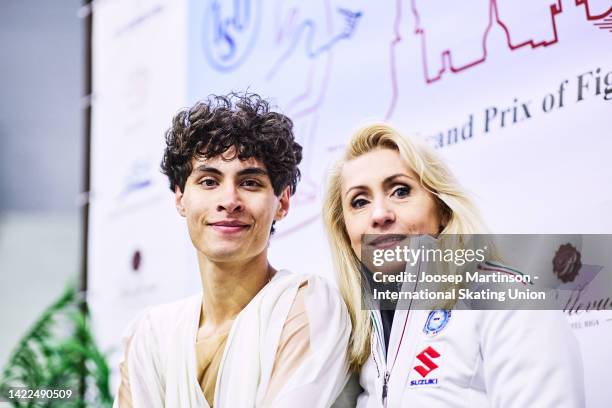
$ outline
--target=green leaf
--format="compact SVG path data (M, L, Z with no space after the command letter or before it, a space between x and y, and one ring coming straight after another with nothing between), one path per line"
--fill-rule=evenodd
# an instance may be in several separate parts
M33 403L23 403L17 402L12 406L77 407L93 406L110 407L113 401L109 384L110 370L104 354L98 349L89 326L89 317L84 311L84 300L74 284L68 286L58 299L42 312L40 316L17 344L0 376L0 394L5 394L9 387L47 388L54 389L72 389L78 396L70 401L61 400ZM81 398L79 388L83 383L86 387L87 399Z

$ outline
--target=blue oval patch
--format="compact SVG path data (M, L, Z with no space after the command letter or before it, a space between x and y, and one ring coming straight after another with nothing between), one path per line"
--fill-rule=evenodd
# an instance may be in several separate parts
M424 327L424 333L428 335L436 335L445 328L449 321L451 316L451 310L434 310L430 312Z

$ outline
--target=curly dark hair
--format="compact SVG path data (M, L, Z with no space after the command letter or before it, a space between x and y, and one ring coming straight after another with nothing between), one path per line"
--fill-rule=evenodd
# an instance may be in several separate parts
M302 147L295 141L292 121L284 115L270 110L270 104L255 93L231 93L227 95L211 95L204 101L197 102L193 107L179 111L173 118L171 128L165 133L166 145L160 171L168 177L170 189L174 192L177 185L183 193L186 181L192 171L192 158L210 159L222 154L233 146L236 150L236 155L241 160L255 158L263 163L269 176L275 195L280 195L285 187L290 186L290 194L294 194L300 177L298 166L302 158Z

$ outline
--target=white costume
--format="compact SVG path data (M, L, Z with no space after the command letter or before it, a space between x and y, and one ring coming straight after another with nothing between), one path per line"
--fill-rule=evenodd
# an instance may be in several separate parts
M361 408L380 407L540 407L569 408L584 407L583 369L578 345L561 311L491 310L454 310L450 311L396 310L390 335L388 353L386 357L380 312L376 310L371 312L374 327L371 343L372 353L361 371L360 382L365 391L359 397L357 406ZM385 384L387 397L383 398Z
M338 292L319 277L293 274L280 270L237 316L229 333L218 374L215 392L215 407L226 408L259 407L268 387L282 329L300 284L308 280L304 302L310 326L310 346L312 351L284 384L274 401L274 406L309 407L327 407L331 405L346 383L348 372L346 352L350 331L350 318ZM126 332L124 342L131 338L127 360L132 400L135 407L209 407L197 378L195 348L202 298L201 294L180 301L150 308Z

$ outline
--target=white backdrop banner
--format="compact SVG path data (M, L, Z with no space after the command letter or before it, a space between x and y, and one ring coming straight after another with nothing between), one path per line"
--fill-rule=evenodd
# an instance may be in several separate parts
M612 6L609 0L462 0L401 0L378 2L359 0L189 0L121 2L117 0L99 0L94 10L94 97L89 284L89 296L98 340L117 363L119 332L139 308L200 290L194 254L182 219L176 214L167 182L158 171L163 149L163 135L176 111L210 95L247 90L263 95L294 120L297 139L304 146L303 175L288 218L279 223L269 251L274 265L300 272L313 272L334 279L327 244L320 218L321 201L327 172L354 128L369 121L387 121L436 148L477 201L493 233L612 233L612 191L610 187L612 139ZM604 406L612 397L604 367L612 365L612 314L608 312L566 312L584 350L588 407ZM590 284L601 286L611 271L604 271ZM586 287L580 295L582 303L593 302ZM599 265L612 265L612 259L602 259Z

